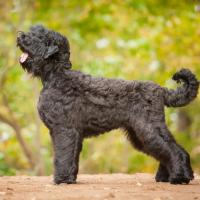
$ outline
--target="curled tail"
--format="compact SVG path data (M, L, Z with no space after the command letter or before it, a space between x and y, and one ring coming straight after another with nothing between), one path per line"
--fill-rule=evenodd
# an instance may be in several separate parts
M179 107L184 106L191 102L197 95L198 94L199 82L196 78L194 74L188 69L181 69L181 70L173 75L172 79L176 81L178 83L183 82L183 85L179 87L175 90L171 90L166 88L164 88L164 102L166 106L171 107Z

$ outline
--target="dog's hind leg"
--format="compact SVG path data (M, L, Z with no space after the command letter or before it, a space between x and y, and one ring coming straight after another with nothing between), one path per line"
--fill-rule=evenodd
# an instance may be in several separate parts
M54 154L54 164L55 168L54 175L54 181L56 184L65 183L71 184L72 183L76 183L76 181L78 170L79 155L82 148L82 139L79 133L76 129L72 128L71 129L65 128L61 128L60 126L55 128L55 129L51 131L51 135L53 142L55 156Z
M144 121L144 119L140 119L142 120L137 120L137 122L135 122L133 127L137 138L142 143L144 152L152 156L162 163L167 169L170 175L169 178L169 182L175 184L189 183L189 181L193 179L193 173L190 164L190 159L188 153L181 147L176 143L173 137L169 131L168 130L165 124L156 122L158 123L149 123Z
M128 138L133 146L140 151L141 151L148 154L148 152L145 152L145 149L142 143L137 137L135 133L132 129L129 128L127 131L128 133ZM167 169L164 165L160 163L158 169L157 174L156 172L156 176L155 178L157 182L168 182L169 180L169 173Z

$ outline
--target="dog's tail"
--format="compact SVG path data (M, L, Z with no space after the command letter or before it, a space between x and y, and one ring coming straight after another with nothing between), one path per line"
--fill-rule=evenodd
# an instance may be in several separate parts
M191 102L193 100L194 100L198 93L198 90L200 82L196 79L195 75L188 69L181 69L181 70L173 75L172 79L176 81L178 83L183 82L183 85L179 87L175 90L171 90L166 88L164 88L165 92L164 93L164 102L166 106L171 107L179 107L184 106Z

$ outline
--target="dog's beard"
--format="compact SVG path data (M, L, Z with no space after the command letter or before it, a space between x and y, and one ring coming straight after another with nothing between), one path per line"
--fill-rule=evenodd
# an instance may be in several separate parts
M28 73L32 73L33 69L32 68L32 64L30 60L25 61L27 62L24 61L24 62L21 62L21 60L20 63L23 69L27 71ZM22 61L24 60L23 59L24 58L19 58L21 59L20 60L22 59Z

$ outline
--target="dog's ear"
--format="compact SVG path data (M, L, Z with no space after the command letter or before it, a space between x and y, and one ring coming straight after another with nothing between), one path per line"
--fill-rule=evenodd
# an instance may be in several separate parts
M57 45L53 46L49 46L46 51L44 57L46 60L48 58L59 51L59 49Z

